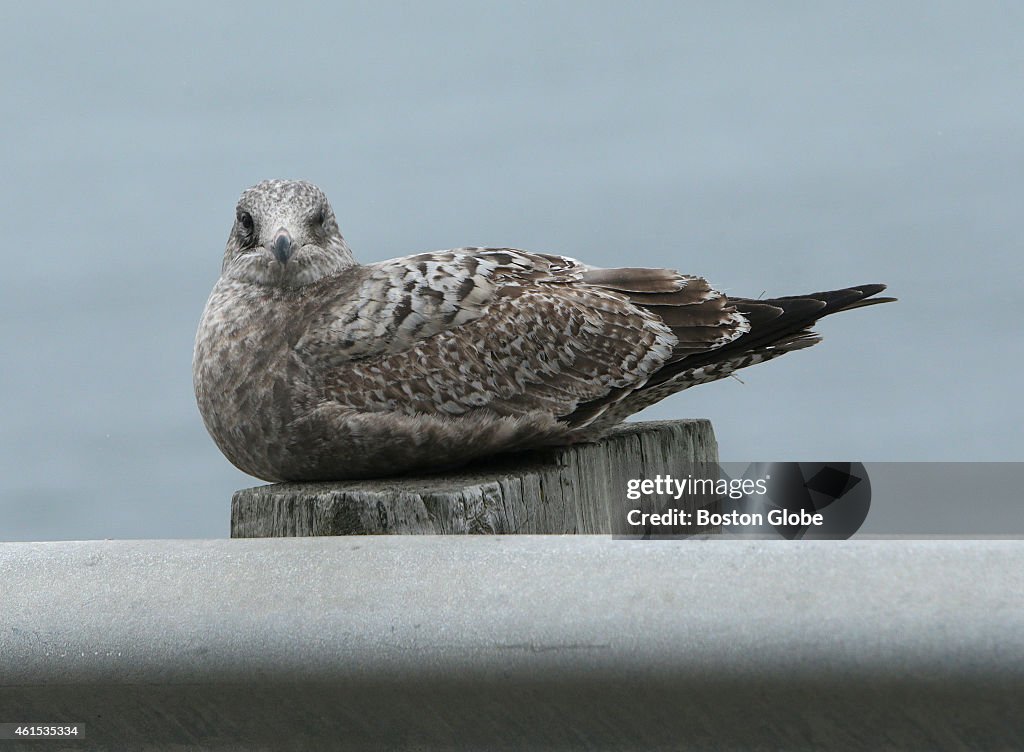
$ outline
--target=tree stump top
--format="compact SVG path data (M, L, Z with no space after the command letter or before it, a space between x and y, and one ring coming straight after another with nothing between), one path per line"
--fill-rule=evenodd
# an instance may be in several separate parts
M667 474L684 475L697 469L717 471L718 453L712 426L706 419L626 423L598 442L502 455L451 472L370 480L317 483L278 483L240 490L232 496L231 537L265 537L374 534L556 534L579 533L637 534L625 521L627 481ZM677 508L690 510L707 504L707 500L685 497L679 500Z

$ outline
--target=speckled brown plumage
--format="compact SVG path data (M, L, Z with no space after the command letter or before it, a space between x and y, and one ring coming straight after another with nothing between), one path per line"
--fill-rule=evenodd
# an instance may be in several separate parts
M766 301L726 298L704 280L663 269L598 269L565 257L511 249L463 248L359 266L342 238L329 203L320 189L304 181L266 181L242 193L224 257L222 273L209 299L197 335L193 368L197 400L207 428L225 455L241 470L267 480L322 480L380 476L447 467L492 453L596 438L629 415L676 391L727 376L736 370L818 342L809 328L821 315L889 299L869 297L884 289L880 284Z

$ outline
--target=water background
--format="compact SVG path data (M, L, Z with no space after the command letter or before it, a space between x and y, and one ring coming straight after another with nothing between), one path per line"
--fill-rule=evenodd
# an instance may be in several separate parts
M577 3L5 3L0 11L6 41L0 50L0 160L2 368L0 374L0 540L226 536L230 492L254 482L224 460L205 433L192 396L190 361L196 323L218 270L237 195L265 177L304 177L323 186L360 261L463 245L506 245L575 256L599 265L663 265L706 276L727 293L781 295L884 280L901 302L823 321L824 344L717 383L675 395L639 418L709 417L726 460L996 461L1024 459L1024 406L1018 384L1022 362L1022 212L1024 196L1024 6L1011 3Z

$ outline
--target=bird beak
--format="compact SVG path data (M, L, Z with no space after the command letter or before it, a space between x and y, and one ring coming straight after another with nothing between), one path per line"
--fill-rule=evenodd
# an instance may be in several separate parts
M283 265L287 263L293 252L293 239L289 232L284 228L280 228L275 235L271 243L271 250L276 259Z

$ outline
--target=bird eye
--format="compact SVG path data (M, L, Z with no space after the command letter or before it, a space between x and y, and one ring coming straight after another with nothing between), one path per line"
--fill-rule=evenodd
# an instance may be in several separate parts
M247 236L251 234L254 228L254 223L251 215L247 212L241 212L238 216L238 221L245 235Z
M315 212L313 219L314 223L323 226L326 220L326 215L325 210L321 207Z

